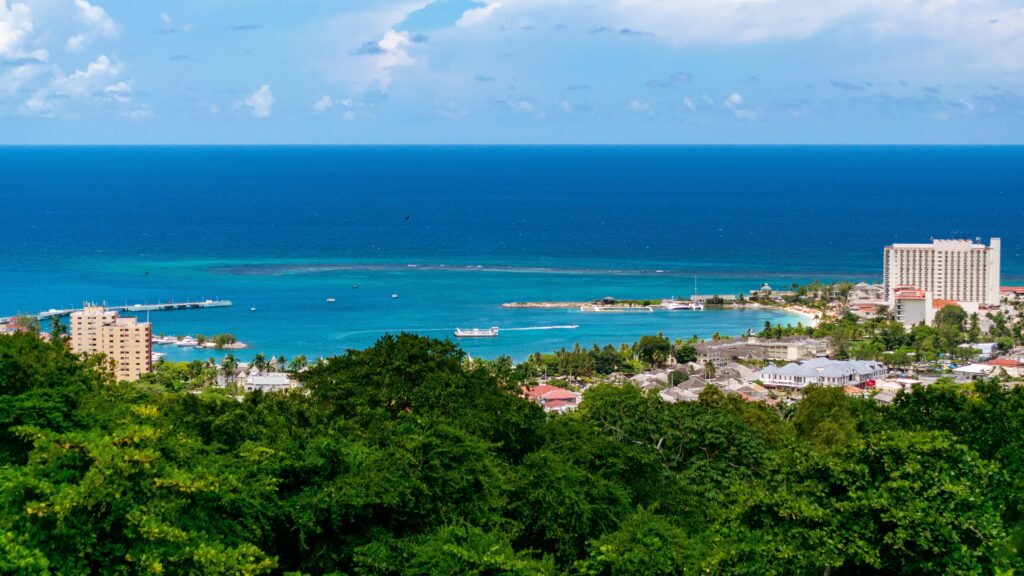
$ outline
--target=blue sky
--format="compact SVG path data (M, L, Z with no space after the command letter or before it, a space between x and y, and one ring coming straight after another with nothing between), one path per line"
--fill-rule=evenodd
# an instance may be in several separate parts
M0 0L0 144L205 143L413 144L418 143L784 143L1024 143L1024 5L1018 0L424 0L413 1L121 0Z

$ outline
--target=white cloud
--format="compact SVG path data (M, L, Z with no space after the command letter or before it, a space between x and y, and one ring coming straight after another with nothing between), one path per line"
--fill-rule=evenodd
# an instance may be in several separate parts
M242 101L242 105L250 109L253 116L261 119L271 117L272 109L275 100L269 85L264 84L257 90L244 100Z
M507 102L508 106L514 110L525 113L532 113L537 111L537 106L529 99L522 98L517 100Z
M563 100L560 104L560 108L563 112L567 113L571 113L574 111L573 107L569 101Z
M85 68L66 75L55 69L54 75L46 85L36 90L22 105L19 111L25 115L48 116L79 116L102 111L113 112L120 116L132 119L139 119L150 114L147 107L134 102L132 79L121 79L123 68L120 63L102 54L97 59L88 64Z
M115 22L110 18L102 7L90 3L86 0L74 0L74 4L78 9L78 20L87 27L85 31L69 38L66 43L66 49L71 52L81 52L91 41L102 37L111 38L117 36L118 28Z
M346 110L342 115L342 119L345 121L353 121L357 118L356 117L355 113L351 110Z
M739 120L754 120L757 116L757 112L752 110L744 109L736 109L733 113L735 118Z
M723 100L722 105L723 106L730 109L735 108L743 104L744 100L742 96L738 93L734 93Z
M497 9L503 5L499 2L490 2L484 6L475 8L465 11L462 15L456 22L456 27L463 27L479 25L485 23Z
M696 106L694 102L689 96L683 98L683 105L688 109L692 111L696 109Z
M319 112L323 112L331 108L334 104L333 99L328 95L324 95L312 105L314 111Z
M8 8L6 0L0 0L0 57L18 58L22 56L22 46L25 39L33 30L33 20L30 7L23 3L15 3Z
M650 105L648 102L636 100L631 100L628 105L630 111L635 112L645 112L650 110Z
M799 41L833 31L858 40L860 46L896 39L908 40L943 56L935 56L936 65L949 69L950 64L1012 72L1024 70L1024 13L1019 0L612 0L600 2L589 0L502 0L465 12L458 22L459 27L485 26L496 31L522 20L530 20L538 28L564 21L570 14L578 19L580 27L611 30L640 30L650 33L661 42L678 45L728 45ZM595 35L609 42L618 35Z

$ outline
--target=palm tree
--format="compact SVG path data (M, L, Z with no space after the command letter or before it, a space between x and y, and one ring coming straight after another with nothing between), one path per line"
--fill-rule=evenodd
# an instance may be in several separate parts
M306 368L307 364L307 359L305 355L300 355L292 359L290 367L292 372L298 372Z
M251 365L258 371L261 372L265 372L269 365L264 354L262 353L257 353L253 358Z
M713 362L709 360L704 363L704 378L708 380L713 379L716 373L716 368Z
M221 367L225 375L225 382L234 382L235 378L235 373L238 367L238 363L232 354L228 353L223 359L221 363Z

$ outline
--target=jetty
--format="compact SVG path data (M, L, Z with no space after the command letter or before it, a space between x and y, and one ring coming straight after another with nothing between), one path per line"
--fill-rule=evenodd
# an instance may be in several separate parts
M136 304L116 306L104 306L105 310L121 312L140 312L165 311L222 307L230 307L233 303L229 300L212 300L208 299L203 301L170 302L151 304ZM65 317L84 309L82 308L75 308L71 309L49 309L34 316L40 320L56 317Z

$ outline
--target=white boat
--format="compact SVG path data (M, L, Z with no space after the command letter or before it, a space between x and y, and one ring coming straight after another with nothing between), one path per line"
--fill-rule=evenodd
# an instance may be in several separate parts
M397 293L393 293L391 296L392 299L396 299L398 298L398 294Z
M663 308L670 311L689 310L699 311L704 309L704 305L701 303L696 301L662 300L662 306Z
M251 307L250 310L251 312L255 312L256 311L256 307Z
M336 301L336 299L332 297L333 298L327 298L326 301L328 303L335 303Z
M188 336L176 341L175 345L179 347L194 347L198 345L198 341L190 336Z
M488 329L484 329L474 328L467 331L457 327L454 333L456 337L462 338L467 337L473 338L494 337L498 337L499 328L495 326Z

